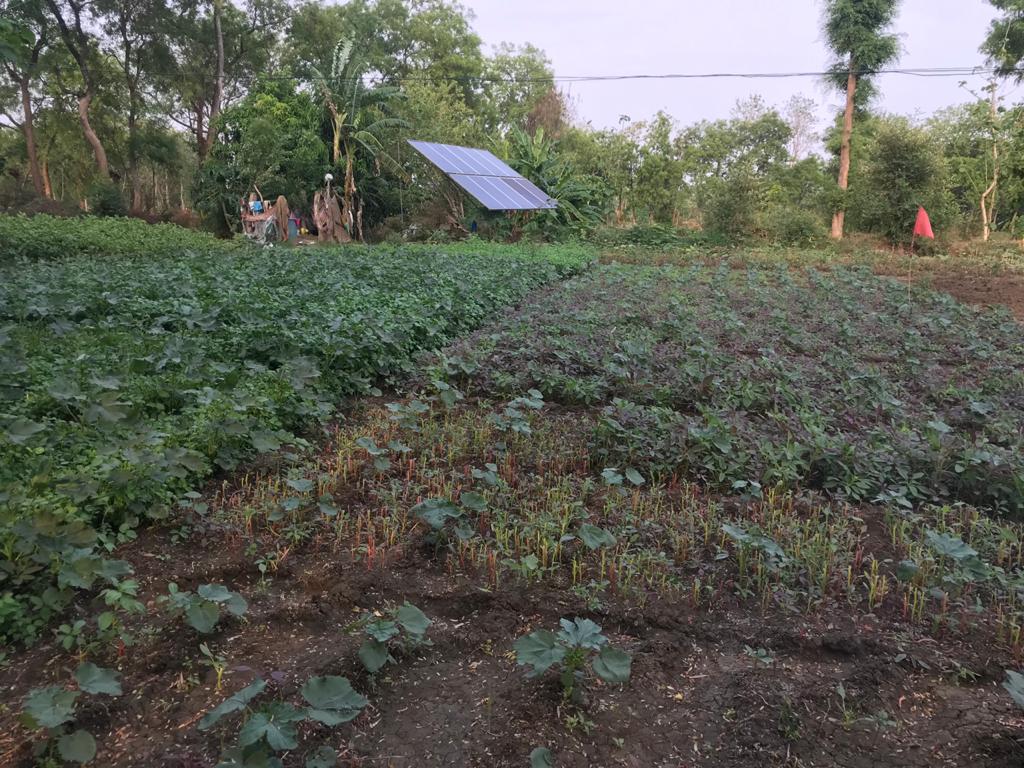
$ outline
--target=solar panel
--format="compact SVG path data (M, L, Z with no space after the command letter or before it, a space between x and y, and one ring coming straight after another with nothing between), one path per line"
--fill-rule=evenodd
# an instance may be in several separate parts
M557 203L539 188L489 152L481 149L410 140L409 144L488 210L532 210L557 208Z

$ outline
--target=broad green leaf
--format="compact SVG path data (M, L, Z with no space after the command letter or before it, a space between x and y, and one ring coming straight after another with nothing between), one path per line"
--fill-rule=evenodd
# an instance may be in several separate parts
M301 695L311 708L308 712L309 717L329 726L334 726L355 719L367 704L368 700L354 690L346 678L337 676L311 678L302 686Z
M602 471L601 476L605 483L612 486L617 486L622 484L623 476L616 468L606 468Z
M286 481L286 484L298 492L302 493L306 493L310 491L314 488L314 482L307 478L299 478L297 479L290 479Z
M558 664L566 657L567 649L559 640L553 632L546 630L538 630L517 640L513 645L517 658L517 664L530 667L529 676L534 677L540 675L553 665Z
M50 729L58 727L74 718L76 701L81 692L66 690L59 686L50 686L39 689L33 689L26 698L24 706L24 711L38 727Z
M244 709L248 704L265 690L267 683L260 678L234 694L204 716L200 721L198 726L199 730L206 730L214 726L221 719L228 714Z
M187 623L202 634L212 633L218 622L220 617L220 608L218 604L210 600L194 599L189 604L185 614Z
M530 768L554 768L554 759L550 749L543 747L536 747L530 754Z
M389 656L388 649L386 643L370 638L363 643L358 652L358 655L364 666L371 674L375 674L387 663Z
M82 691L93 694L104 694L114 696L118 696L122 694L120 679L120 674L114 670L101 668L90 662L84 662L77 667L75 674L76 681Z
M244 598L236 592L231 591L222 585L212 584L202 585L197 589L198 596L210 601L222 604L235 616L242 616L247 612L248 606Z
M69 762L86 763L90 761L95 757L97 749L95 740L89 732L79 729L72 733L62 736L58 741L58 751L62 759Z
M926 542L940 555L947 556L955 560L960 561L977 556L978 552L969 546L961 539L951 534L940 533L928 528L925 533Z
M589 619L576 618L575 620L561 619L560 623L562 628L558 634L559 641L567 645L595 650L602 648L608 641L601 633L601 627Z
M644 484L645 480L641 474L635 468L627 468L624 473L627 480L635 486L640 486Z
M281 447L281 442L274 433L261 431L251 433L250 438L251 444L256 451L261 453L265 453L277 450Z
M363 630L371 637L380 642L386 642L399 634L399 630L397 622L385 619L377 619L377 620L367 623Z
M304 719L304 713L288 704L281 702L274 702L265 706L253 714L245 723L239 732L238 743L244 747L254 744L262 739L275 751L291 750L298 746L296 723Z
M396 611L396 620L408 633L416 637L422 637L426 632L432 622L420 609L410 603L406 602Z
M233 593L224 586L219 584L202 584L197 589L197 594L204 599L219 603L227 601Z
M619 649L606 645L592 662L594 673L605 682L614 683L623 683L629 680L631 666L631 655Z
M464 514L450 500L434 498L425 500L413 507L412 511L415 516L423 520L434 530L440 530L449 519L460 519Z
M47 392L55 399L61 401L68 401L76 399L82 396L81 388L74 381L64 378L57 378L47 388Z
M486 509L487 505L486 499L478 492L468 491L461 494L459 500L461 505L476 512L482 512Z
M589 523L584 523L580 526L579 533L579 537L590 550L595 550L604 546L614 546L616 542L616 537L604 529Z
M372 438L364 436L357 439L355 444L359 447L364 449L372 456L380 456L386 454L386 450L378 446Z
M35 435L45 430L46 425L23 418L18 418L9 424L6 430L6 436L10 442L19 445L25 443Z

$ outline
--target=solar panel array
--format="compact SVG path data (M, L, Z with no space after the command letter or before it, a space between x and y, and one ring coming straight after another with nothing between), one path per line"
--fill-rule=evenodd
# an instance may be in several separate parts
M409 144L488 210L532 210L557 208L557 202L488 151L480 149L410 140Z

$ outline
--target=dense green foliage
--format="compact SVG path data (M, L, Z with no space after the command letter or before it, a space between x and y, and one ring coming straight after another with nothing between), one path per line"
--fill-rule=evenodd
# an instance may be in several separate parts
M912 226L919 206L925 207L933 223L940 231L953 223L955 206L948 188L947 166L935 141L925 130L913 126L900 118L884 121L875 121L861 139L861 164L857 184L852 195L856 202L850 210L851 222L863 230L881 233L895 243L907 243L911 240Z
M0 215L0 263L21 259L58 259L70 257L87 257L100 259L133 256L158 258L175 256L185 251L203 251L209 254L234 252L239 248L237 243L217 239L206 233L193 231L171 224L151 225L136 219L102 218L87 216L76 218L59 218L43 215L33 217Z
M296 434L332 413L343 396L367 392L377 383L391 383L411 369L414 353L440 346L541 284L579 270L590 258L584 249L565 247L551 252L509 247L489 251L468 242L452 253L425 247L389 249L220 250L200 247L152 255L83 255L73 259L8 258L0 267L0 505L0 594L0 625L28 609L2 605L16 593L43 589L72 550L88 553L96 535L70 521L81 520L128 530L140 519L160 516L216 468L227 469L260 452L304 444ZM70 238L83 221L64 221ZM110 233L112 219L101 223Z
M269 0L258 3L86 3L79 45L59 34L57 15L73 20L71 0L42 5L28 0L4 0L19 51L0 72L0 104L22 127L0 134L0 205L33 211L85 207L104 216L129 211L166 219L198 213L206 226L223 234L238 227L237 200L258 188L268 200L282 194L310 224L311 194L331 171L351 234L392 241L463 236L475 220L485 236L561 240L605 224L620 226L658 224L738 240L807 245L823 240L829 216L844 210L852 226L902 243L913 223L907 212L918 203L928 206L940 238L983 233L980 196L995 181L986 203L988 229L1017 231L1024 187L1019 110L976 92L977 101L917 122L872 113L873 73L899 53L892 27L897 0L831 0L824 5L823 35L833 55L827 81L845 90L851 66L858 79L848 194L837 191L840 151L839 125L827 134L822 153L816 101L798 95L775 107L755 95L738 102L731 118L681 125L665 111L639 120L623 115L617 127L599 130L574 120L571 100L556 88L552 63L538 47L503 44L488 55L467 8L450 0L356 0L336 5L317 0ZM561 202L559 209L510 220L486 212L407 147L408 138L485 147L495 152ZM1015 76L1024 21L1019 0L992 0L999 15L982 50L1005 76ZM71 103L87 93L89 120L110 166L104 171ZM217 79L219 42L224 44L224 83ZM899 146L878 141L908 130Z
M597 453L608 466L635 466L662 478L681 472L716 488L772 487L821 489L852 500L910 504L959 501L1018 516L1024 513L1024 453L1020 425L1024 419L1024 357L1018 324L1006 314L981 312L956 304L949 297L887 281L859 271L813 272L798 280L783 269L730 270L701 267L673 270L613 266L599 268L535 299L484 336L457 346L454 355L470 364L474 372L462 387L500 397L535 387L550 402L606 406L593 438Z

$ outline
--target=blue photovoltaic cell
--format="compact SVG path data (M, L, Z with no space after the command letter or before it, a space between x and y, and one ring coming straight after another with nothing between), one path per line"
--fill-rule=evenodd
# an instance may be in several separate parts
M557 202L488 151L480 149L410 140L409 144L481 204L490 210L524 210L551 209L557 207Z

